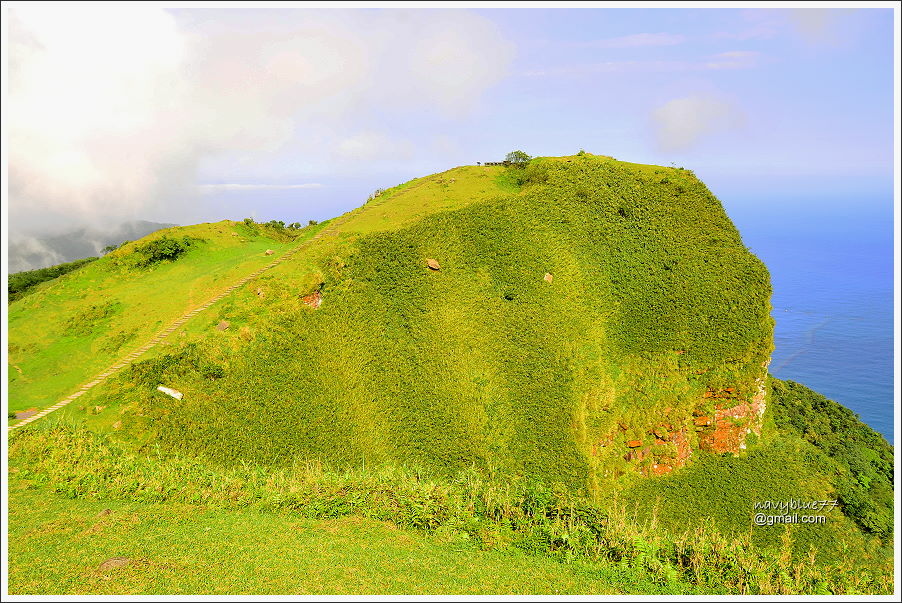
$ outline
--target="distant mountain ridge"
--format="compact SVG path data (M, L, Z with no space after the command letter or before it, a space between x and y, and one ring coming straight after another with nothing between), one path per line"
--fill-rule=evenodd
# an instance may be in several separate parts
M111 230L101 230L89 227L81 227L58 234L33 237L25 237L9 240L8 271L13 273L47 267L88 257L100 255L105 247L111 245L118 245L125 241L138 239L161 229L177 226L177 224L152 222L143 220L124 222Z

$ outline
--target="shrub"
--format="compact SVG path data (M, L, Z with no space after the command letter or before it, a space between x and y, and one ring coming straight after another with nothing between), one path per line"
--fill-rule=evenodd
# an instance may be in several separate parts
M138 260L137 265L140 267L147 267L163 261L173 261L177 259L189 250L195 244L202 241L202 239L186 236L175 238L165 236L145 243L136 247L135 252L142 257Z

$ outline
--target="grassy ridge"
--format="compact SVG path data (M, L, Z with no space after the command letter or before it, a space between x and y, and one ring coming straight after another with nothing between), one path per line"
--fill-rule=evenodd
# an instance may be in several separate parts
M291 232L225 221L219 223L164 229L132 243L36 289L32 294L11 304L9 308L9 410L22 410L32 407L42 408L53 404L120 357L149 339L165 325L239 278L271 261L264 253L267 248L281 252L294 244ZM148 259L140 250L158 240L187 236L202 240L176 261L151 262L149 266L140 265ZM311 236L320 226L299 231L304 238Z
M645 568L580 560L564 563L511 550L483 549L474 543L397 528L394 524L357 516L316 520L276 514L213 509L205 506L173 503L161 504L66 499L37 488L17 490L11 494L10 594L205 595L440 594L590 594L696 592L692 584L664 583ZM110 557L126 557L132 561L124 567L104 571L98 566Z
M395 197L427 197L465 183L472 168L461 168L380 196L344 225L341 237L312 247L258 280L264 297L246 291L221 304L217 314L203 318L208 328L185 342L197 344L189 351L173 349L126 374L91 403L115 409L126 399L133 410L122 416L125 433L152 434L163 448L185 450L220 464L247 461L278 464L311 457L337 467L387 462L412 463L446 474L473 466L489 471L532 476L586 491L631 468L622 458L627 439L642 438L657 420L686 425L697 407L710 412L701 398L706 387L735 386L748 397L771 348L767 269L747 251L716 199L691 174L677 170L639 170L595 157L540 161L523 172L518 193L506 192L497 170L488 172L498 192L464 206L423 216L410 225L388 231L362 227L377 213L391 211ZM315 311L303 305L299 298L315 289L322 290L324 305ZM161 381L187 394L180 402L153 391ZM210 379L194 365L219 365L223 378ZM209 328L222 318L235 326L223 335ZM404 201L403 212L419 211L420 201ZM196 363L178 361L182 353L203 355ZM441 271L426 269L425 258L439 259Z

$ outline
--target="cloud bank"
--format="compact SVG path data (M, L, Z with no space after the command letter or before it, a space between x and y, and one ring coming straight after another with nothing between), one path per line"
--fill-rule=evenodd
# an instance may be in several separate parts
M219 184L202 184L197 186L197 189L204 193L208 193L222 191L269 190L313 189L321 188L323 184L317 183L289 184L270 184L238 183L221 183Z
M743 114L732 102L710 95L698 94L671 100L652 111L652 120L658 145L662 151L668 152L688 150L698 145L704 137L733 129L741 125L743 121Z
M623 36L581 43L578 45L582 46L598 48L632 48L645 47L668 46L678 45L686 42L686 37L678 34L660 33L638 33Z
M372 133L368 120L381 112L425 111L453 121L477 104L484 91L504 77L514 49L486 19L463 11L165 10L150 6L46 6L22 4L9 11L9 68L8 131L11 235L20 230L72 222L94 223L141 217L148 208L168 204L174 210L212 188L195 186L199 168L230 154L247 163L286 147L352 161L371 155L375 144L409 153L408 143ZM302 173L309 157L297 156L298 174ZM213 185L228 191L246 185Z

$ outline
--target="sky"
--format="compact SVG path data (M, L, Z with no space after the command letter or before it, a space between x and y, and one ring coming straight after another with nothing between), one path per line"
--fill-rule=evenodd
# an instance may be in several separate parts
M372 191L459 165L498 160L516 148L533 155L570 155L582 149L628 161L690 167L726 203L742 211L792 202L813 210L830 205L886 209L893 204L894 25L892 8L836 9L471 8L217 9L164 8L154 4L9 3L4 4L8 63L5 131L8 165L9 239L82 225L100 226L138 219L184 224L231 219L325 220L362 204Z

